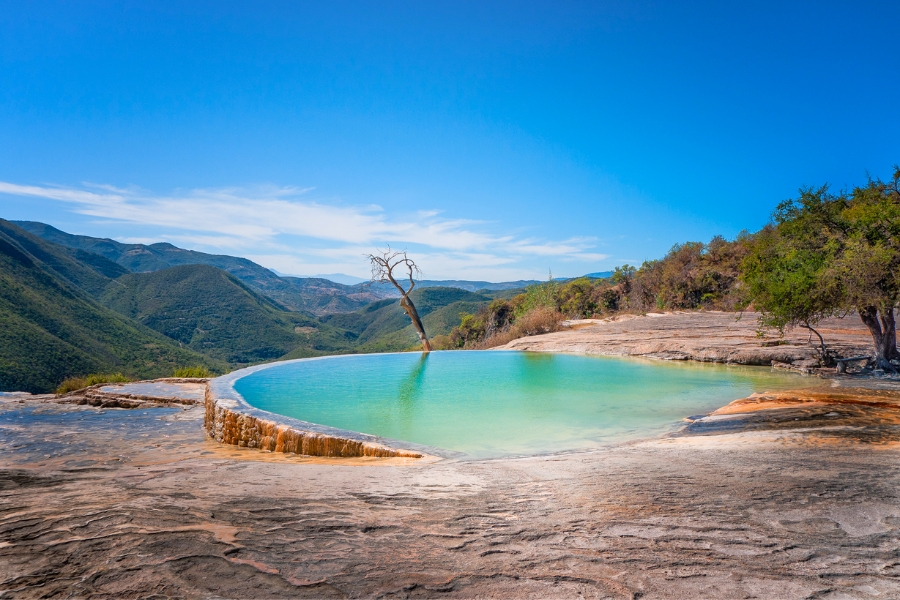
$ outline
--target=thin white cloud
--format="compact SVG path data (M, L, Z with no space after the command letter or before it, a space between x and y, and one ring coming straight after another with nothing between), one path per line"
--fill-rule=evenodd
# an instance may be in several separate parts
M108 185L84 184L80 188L51 185L23 185L0 181L0 194L51 199L69 204L75 213L138 228L136 239L148 240L148 229L152 227L160 240L223 251L246 250L254 252L250 259L283 272L341 272L365 276L363 255L376 247L414 248L430 272L445 277L471 277L474 269L482 278L490 274L531 278L544 271L546 260L596 263L609 257L595 251L596 239L581 236L552 242L491 231L490 223L444 217L441 210L422 210L406 215L392 215L376 205L354 206L308 198L313 188L263 186L252 188L198 189L158 196L135 188L124 189ZM515 267L515 263L534 264L534 268Z

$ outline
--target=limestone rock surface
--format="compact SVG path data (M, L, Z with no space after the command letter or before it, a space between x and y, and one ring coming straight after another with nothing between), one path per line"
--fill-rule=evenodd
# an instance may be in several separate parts
M816 354L809 331L800 329L789 330L782 338L773 332L761 337L757 335L758 323L756 313L707 312L678 312L641 315L625 315L609 319L575 321L573 326L558 332L516 339L498 349L636 356L673 360L689 360L750 365L771 365L773 361L790 364L813 360ZM871 336L857 316L824 320L818 328L829 346L845 357L873 353Z

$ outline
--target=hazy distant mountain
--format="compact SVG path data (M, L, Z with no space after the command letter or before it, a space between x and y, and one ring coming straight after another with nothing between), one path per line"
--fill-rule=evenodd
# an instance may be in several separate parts
M244 258L225 255L216 255L179 248L169 243L141 244L125 244L111 239L69 234L44 223L29 221L14 221L16 225L46 240L84 253L83 260L96 256L95 261L103 261L107 270L121 268L134 273L154 272L176 266L199 264L214 266L229 273L258 292L274 300L289 310L307 312L320 317L329 314L354 312L374 301L389 298L397 298L400 294L389 284L369 284L365 279L338 273L321 275L314 277L299 277L280 274ZM541 282L537 280L523 280L507 282L493 282L473 280L422 280L417 282L420 288L441 287L452 287L472 292L516 290ZM589 277L609 277L611 272L588 273Z
M345 285L354 285L367 282L370 280L341 273L319 274L309 276L303 275L299 275L281 272L275 269L269 269L274 273L280 277L285 277L302 279L307 278L320 279L324 279Z
M367 279L339 273L334 273L330 274L318 274L311 277L325 279L338 283L349 285L354 285L364 283L370 280Z
M536 280L525 280L495 283L484 281L452 280L422 280L417 282L417 285L425 288L430 287L452 287L474 292L485 290L493 291L523 288L540 282Z
M602 272L598 272L586 274L585 277L600 279L605 279L611 277L614 271L604 271Z

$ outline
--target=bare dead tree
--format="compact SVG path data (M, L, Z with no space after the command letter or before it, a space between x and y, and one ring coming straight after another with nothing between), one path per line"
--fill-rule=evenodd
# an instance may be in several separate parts
M405 251L394 251L389 248L385 251L381 251L377 254L366 255L370 262L371 268L371 283L391 283L401 294L400 305L411 320L423 347L423 352L427 353L432 350L420 317L409 295L416 286L414 276L422 274L413 260L408 257ZM398 281L397 278L409 280L409 287L405 289ZM395 275L395 271L399 273L399 276Z

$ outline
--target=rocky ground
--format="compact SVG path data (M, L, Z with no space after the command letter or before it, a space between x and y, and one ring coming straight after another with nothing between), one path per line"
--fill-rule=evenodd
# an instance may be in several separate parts
M313 459L219 446L203 437L201 405L145 407L130 410L58 403L53 397L0 396L0 597L216 597L239 598L419 597L760 598L900 598L900 393L890 380L806 377L810 389L757 395L690 423L677 435L589 452L519 459L419 462L412 459Z
M501 348L507 349L554 352L558 351L610 355L641 356L671 360L690 360L768 366L774 361L802 366L812 365L817 354L813 344L818 344L818 339L807 330L798 328L786 331L784 336L769 330L762 336L758 335L758 314L749 312L740 314L712 311L697 312L652 313L645 315L624 315L606 319L574 321L572 327L553 333L516 339ZM829 347L845 357L872 354L872 337L856 315L844 318L833 318L822 321L817 327Z

